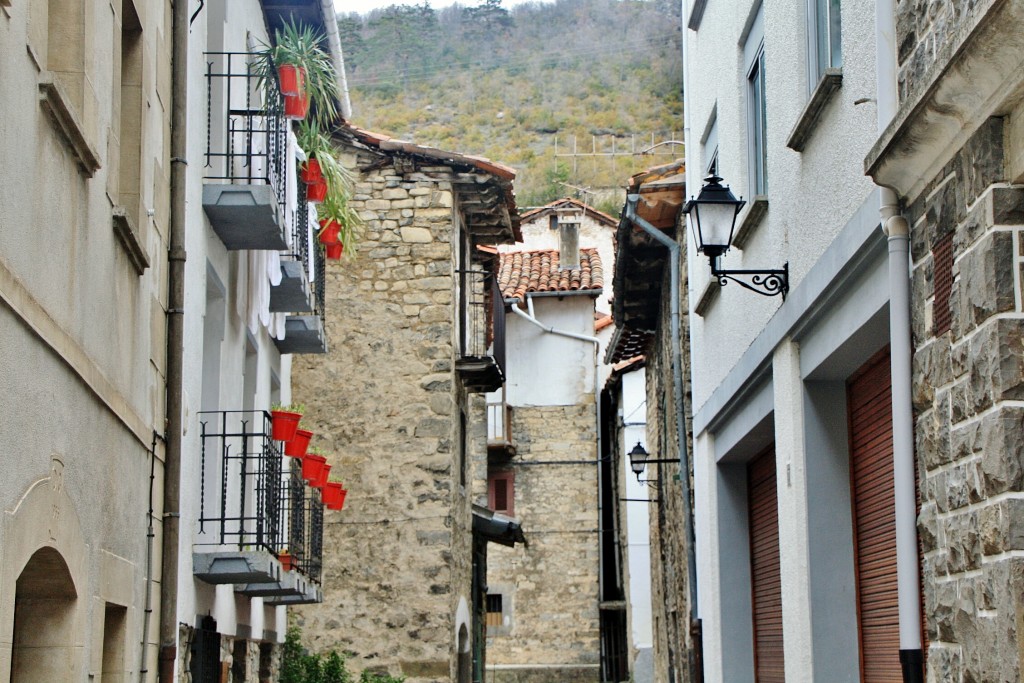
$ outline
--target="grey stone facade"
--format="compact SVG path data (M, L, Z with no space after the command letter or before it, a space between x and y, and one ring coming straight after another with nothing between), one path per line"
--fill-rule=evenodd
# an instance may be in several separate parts
M294 362L293 389L309 406L303 423L317 434L313 440L330 454L332 477L343 482L349 492L344 511L327 514L325 521L324 603L298 610L296 618L312 651L337 650L348 654L350 667L407 676L410 683L456 681L456 645L461 618L468 621L471 608L471 461L485 452L484 402L464 391L454 365L458 349L457 255L463 228L458 192L452 185L453 167L400 160L356 147L348 161L353 168L372 168L359 174L352 202L365 223L357 252L330 266L327 273L328 331L332 346L326 358Z
M1021 668L1019 623L1024 575L1021 493L1024 489L1024 454L1021 449L1024 415L1018 404L1024 393L1024 316L1020 305L1021 230L1024 225L1024 188L1005 184L1003 120L993 117L971 138L907 212L912 224L913 267L914 395L921 506L919 521L928 646L927 667L929 681L1019 681ZM943 276L936 246L951 238L952 286L945 305L936 284ZM947 304L951 320L947 331L936 328Z

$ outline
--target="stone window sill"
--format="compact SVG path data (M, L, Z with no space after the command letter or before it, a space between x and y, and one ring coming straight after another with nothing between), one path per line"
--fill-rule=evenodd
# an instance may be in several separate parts
M150 265L145 250L139 239L138 232L134 223L124 208L116 205L113 210L113 227L114 233L136 271L141 276Z
M48 73L41 77L38 87L40 104L75 158L85 176L91 178L100 167L100 157L87 140L84 129L66 92Z
M691 30L697 30L701 22L708 0L694 0L688 20L687 27ZM0 0L1 4L3 0Z
M838 68L828 68L821 77L799 117L787 141L787 146L795 151L802 152L811 136L824 109L835 93L841 87L842 79L842 70Z
M739 227L733 239L732 246L736 248L742 249L755 229L759 226L768 210L768 199L766 195L755 195L739 219Z
M712 305L718 298L721 287L716 279L711 279L705 286L694 308L694 313L699 316L704 317L710 309Z

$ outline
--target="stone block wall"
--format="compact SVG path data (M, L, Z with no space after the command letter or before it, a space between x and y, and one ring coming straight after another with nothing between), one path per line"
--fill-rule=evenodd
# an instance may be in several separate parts
M596 465L596 418L593 394L587 394L579 404L564 406L514 406L512 422L517 455L505 464L492 463L492 469L511 469L514 473L514 514L522 526L527 543L510 548L492 544L488 547L488 586L492 592L502 592L506 625L487 637L487 681L498 683L596 682L600 680L599 604L598 469Z
M447 166L404 168L402 173L377 158L348 158L348 166L375 164L376 169L359 175L352 203L365 222L357 252L327 266L327 328L330 350L326 357L297 356L293 362L292 394L308 406L302 425L316 432L312 443L326 449L334 478L343 482L349 492L343 512L325 512L323 604L298 608L295 617L313 651L336 650L349 653L352 670L370 669L408 676L409 683L427 683L453 680L455 615L460 599L470 599L470 514L468 488L460 485L461 410L467 403L454 370L454 218L457 203ZM464 421L470 426L481 421L482 407Z
M897 50L899 103L915 100L933 80L940 70L946 66L961 47L968 36L984 18L987 12L1002 0L899 0L896 4L896 44Z
M1003 121L993 118L974 135L907 211L912 227L913 392L921 505L919 520L927 640L927 676L929 681L1019 681L1024 643L1020 629L1024 612L1024 437L1024 317L1020 286L1024 256L1024 187L1005 184L1003 165Z

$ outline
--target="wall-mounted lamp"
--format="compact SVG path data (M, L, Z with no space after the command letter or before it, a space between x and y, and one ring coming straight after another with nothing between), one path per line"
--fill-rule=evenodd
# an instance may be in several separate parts
M656 479L652 479L642 480L641 476L646 467L647 463L679 463L679 459L650 459L648 453L639 441L628 454L632 471L636 475L639 482L644 483L656 482Z
M780 270L723 270L718 267L719 258L729 250L732 242L736 219L745 201L734 196L729 188L721 184L722 178L710 174L696 199L688 200L682 211L690 217L690 224L699 252L708 256L712 273L721 287L731 280L752 291L767 296L781 295L784 300L789 289L788 276L788 262ZM750 276L750 283L740 278Z

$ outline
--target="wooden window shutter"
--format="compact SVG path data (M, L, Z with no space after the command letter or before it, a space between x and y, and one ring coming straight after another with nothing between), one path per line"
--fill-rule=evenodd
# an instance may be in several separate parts
M867 683L902 682L899 654L899 637L894 498L890 360L887 348L858 371L848 383L848 399L851 475L861 663L861 680Z
M748 466L748 503L751 567L755 673L756 683L785 683L782 610L777 482L775 453L773 447L752 460Z
M488 479L488 490L489 506L491 510L511 516L514 515L514 472L510 471L490 472Z

